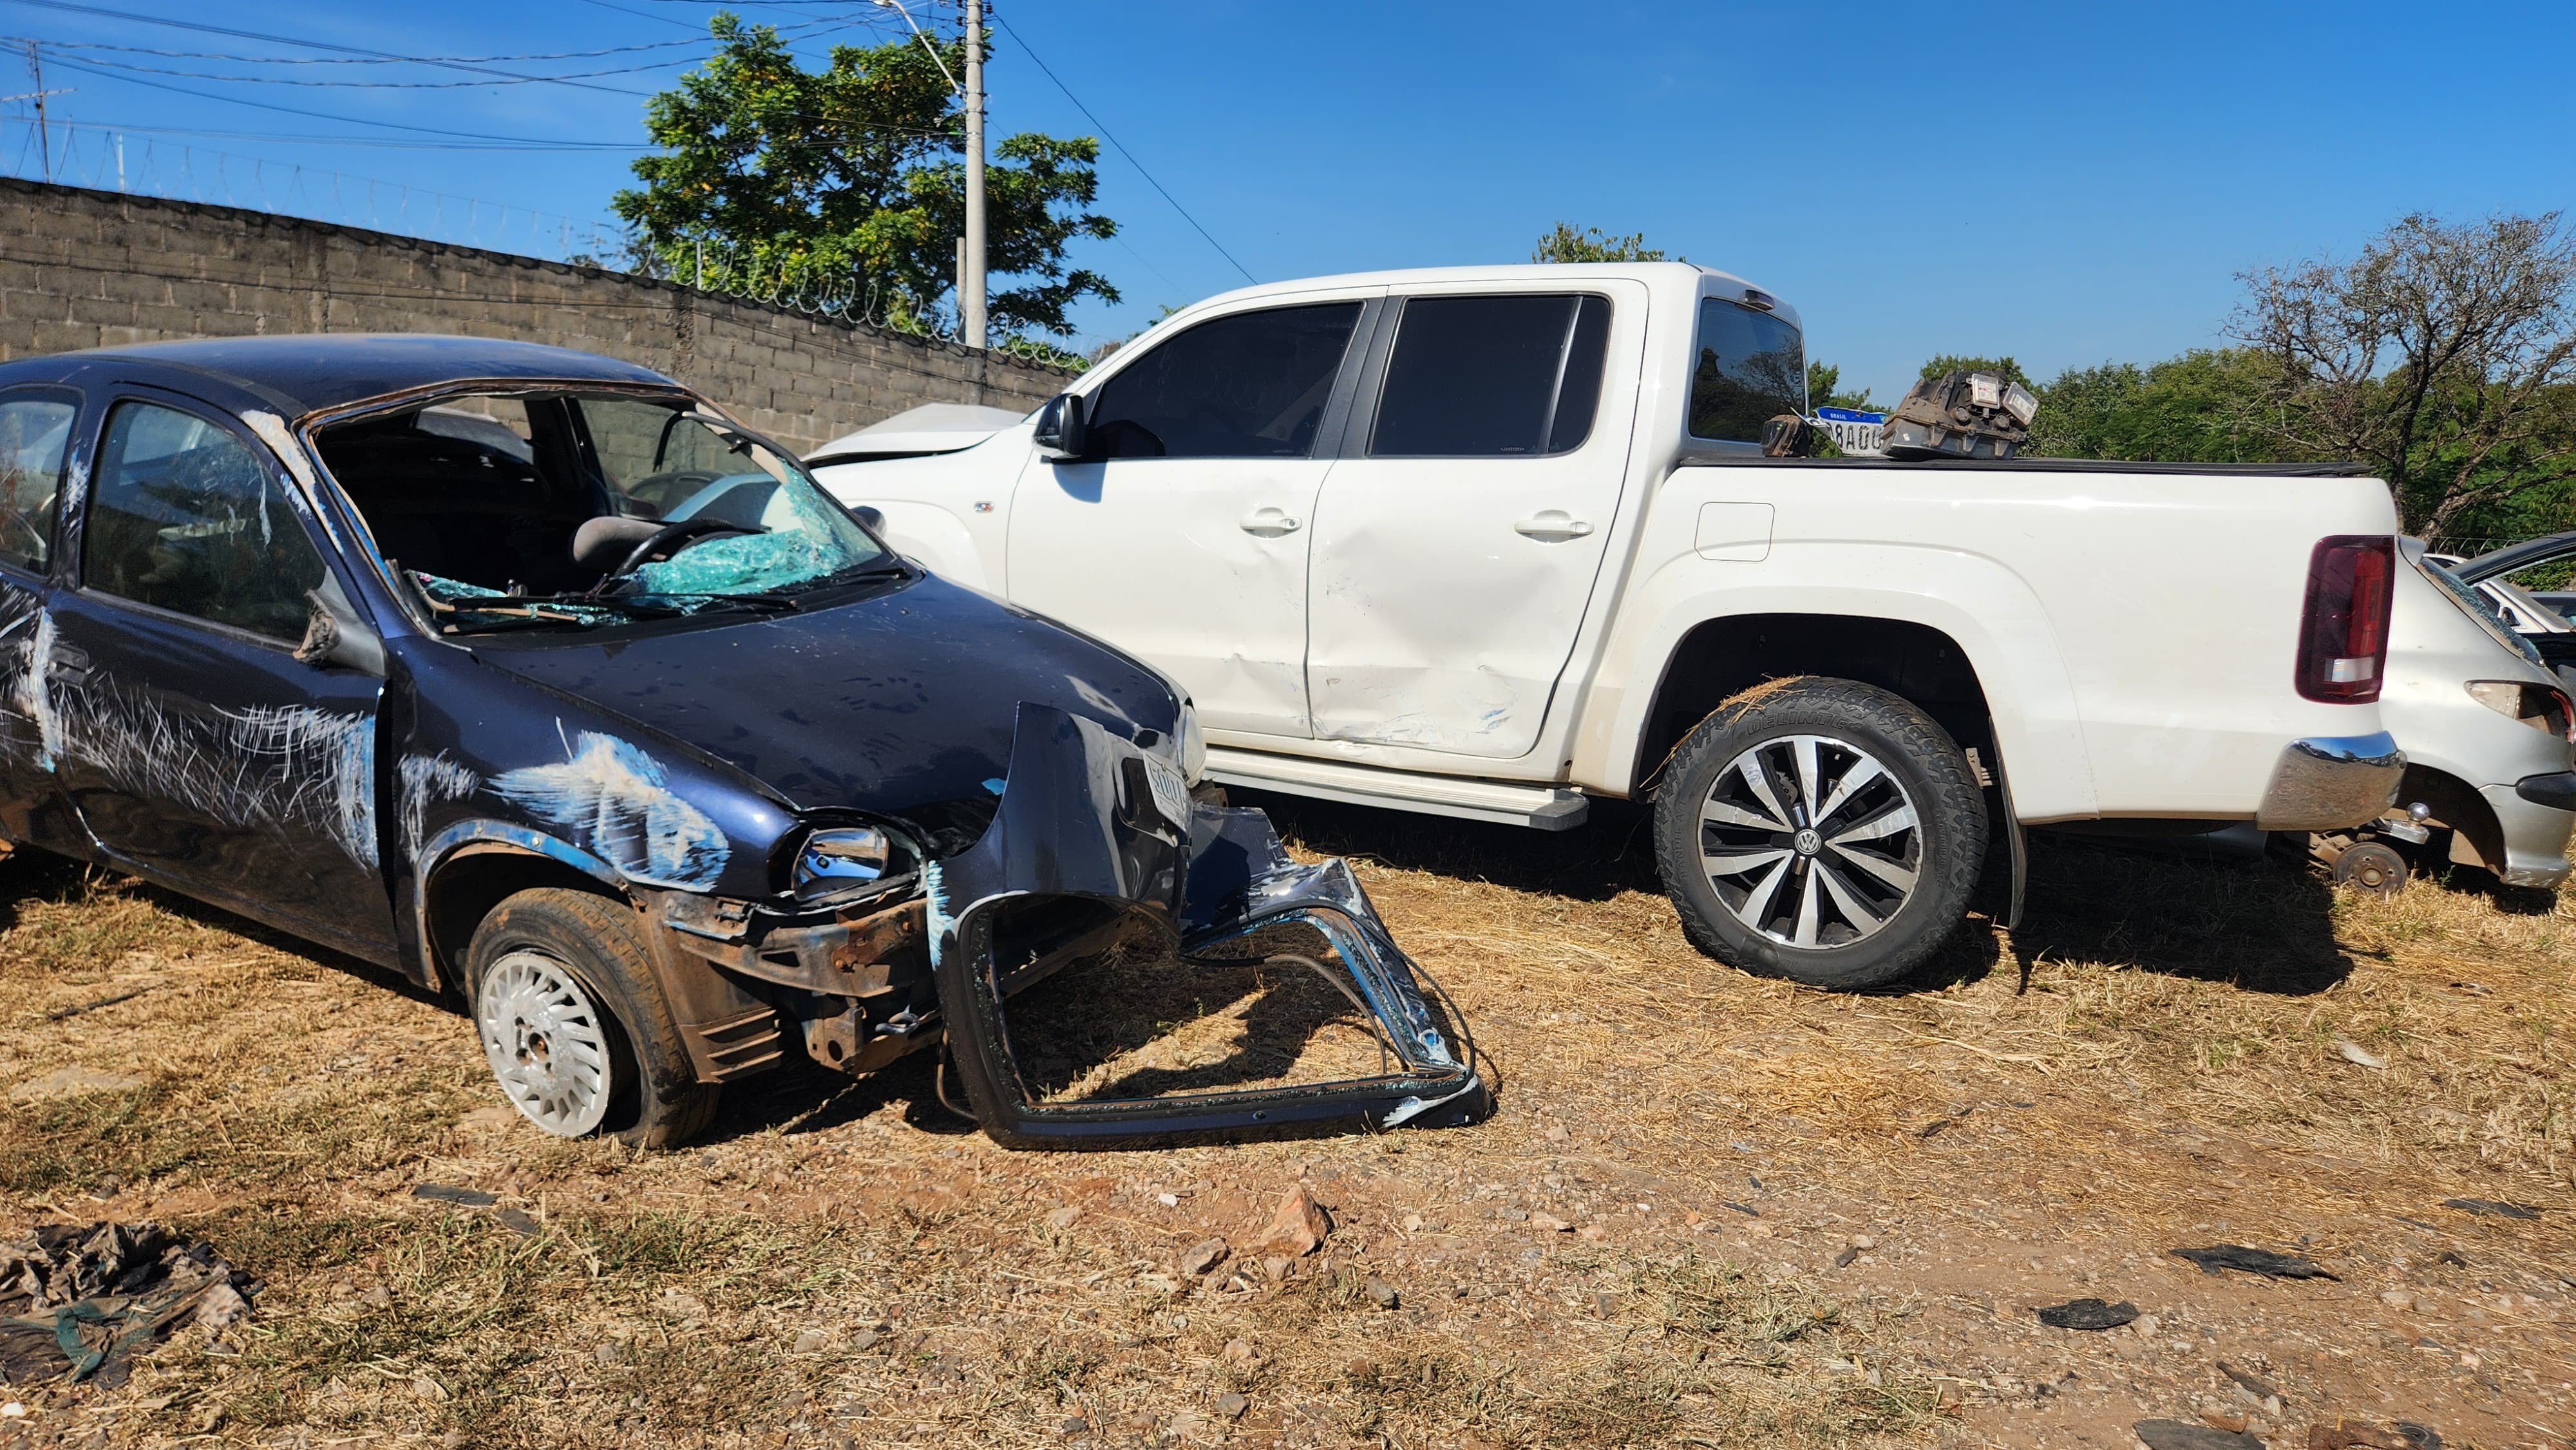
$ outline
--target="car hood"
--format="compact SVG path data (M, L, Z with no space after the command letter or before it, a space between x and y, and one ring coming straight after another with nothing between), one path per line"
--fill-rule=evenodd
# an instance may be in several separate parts
M1172 691L1155 673L1127 656L1039 617L929 575L877 594L784 616L728 616L724 624L587 643L575 639L477 649L478 658L495 668L617 715L732 766L800 811L847 809L917 821L942 834L961 825L970 842L1007 773L1019 705L1045 703L1130 736L1143 727L1170 734L1178 725Z

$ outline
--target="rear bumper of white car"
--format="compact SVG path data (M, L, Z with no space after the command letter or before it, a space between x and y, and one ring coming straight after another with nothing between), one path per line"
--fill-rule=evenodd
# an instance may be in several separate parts
M2576 833L2576 771L2528 776L2512 786L2487 786L2481 793L2495 813L2501 831L2506 860L2497 874L2506 885L2547 889L2556 887L2572 873L2567 853L2571 835Z
M2284 748L2255 820L2260 829L2276 831L2308 831L2342 829L2375 819L2393 803L2405 770L2406 759L2393 737L2384 731L2366 736L2302 738Z

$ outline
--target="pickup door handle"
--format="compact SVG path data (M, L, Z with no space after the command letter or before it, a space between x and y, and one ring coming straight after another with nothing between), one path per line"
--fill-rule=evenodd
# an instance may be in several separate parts
M1265 506L1244 517L1239 524L1243 531L1264 538L1276 538L1295 531L1301 527L1301 521L1276 507Z
M1526 537L1546 542L1562 542L1586 536L1594 532L1594 526L1588 521L1576 519L1561 510L1545 510L1534 516L1517 521L1513 526L1515 531Z
M57 640L52 646L48 666L51 674L73 684L84 684L88 682L92 663L92 657L83 649Z

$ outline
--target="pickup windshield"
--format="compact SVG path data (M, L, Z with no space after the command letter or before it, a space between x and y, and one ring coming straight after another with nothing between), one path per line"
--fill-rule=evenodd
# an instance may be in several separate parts
M796 595L824 584L900 568L894 558L785 454L685 398L539 393L465 395L334 425L315 438L325 462L365 521L380 551L444 632L589 627L692 614L793 609Z

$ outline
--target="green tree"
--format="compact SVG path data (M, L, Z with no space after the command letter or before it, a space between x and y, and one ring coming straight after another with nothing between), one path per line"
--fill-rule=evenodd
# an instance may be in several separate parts
M2265 462L2282 460L2285 450L2264 404L2278 377L2270 358L2249 348L2193 351L2143 368L2122 362L2068 370L2037 392L2042 404L2033 424L2030 452L2042 456L2120 460L2209 463Z
M948 79L963 67L963 39L943 43L940 56L912 41L873 47L834 46L819 72L802 68L774 30L721 12L710 24L719 47L709 60L647 103L647 132L661 151L633 163L642 187L618 192L611 205L632 230L639 261L658 273L716 287L816 301L855 300L893 326L928 330L952 314L957 241L964 224L962 106ZM1027 280L991 291L988 312L998 332L1069 334L1068 308L1083 296L1117 301L1117 290L1097 273L1067 266L1067 246L1075 237L1109 238L1115 222L1088 209L1096 198L1097 140L1019 133L999 140L986 173L988 268L993 277Z
M1949 372L1988 371L2002 376L2007 383L2019 383L2036 391L2036 386L2011 355L1993 358L1942 354L1929 359L1920 370L1918 377L1924 380L1935 379Z
M2249 294L2231 330L2275 365L2266 396L2268 424L2283 445L2307 456L2356 458L2370 463L2395 489L2406 526L2429 535L2491 532L2564 507L2576 479L2576 240L2558 214L2499 216L2456 225L2419 213L2400 218L2346 264L2323 259L2241 273Z
M1643 233L1620 236L1607 235L1596 228L1575 229L1570 223L1559 221L1550 232L1539 238L1530 260L1536 263L1575 263L1661 261L1667 259L1663 250L1645 247Z

